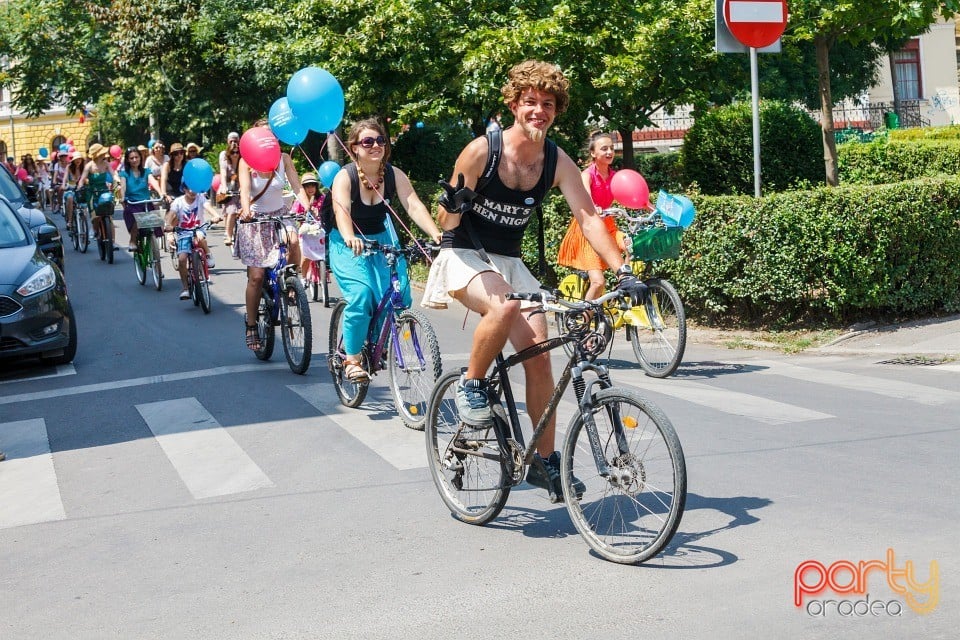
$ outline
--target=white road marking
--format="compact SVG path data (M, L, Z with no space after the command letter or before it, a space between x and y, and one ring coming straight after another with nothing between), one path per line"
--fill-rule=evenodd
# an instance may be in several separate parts
M207 369L143 377L77 386L38 392L25 393L0 397L0 405L39 400L104 391L110 391L122 388L186 380L211 376L232 374L274 369L284 369L289 366L285 362L274 362L243 365L224 366Z
M7 380L0 380L0 384L4 384L22 382L33 381L43 379L59 377L70 375L76 375L76 370L73 364L67 364L65 365L57 365L55 371L51 373L46 373L34 375L28 375Z
M919 384L825 369L804 367L783 362L758 360L750 363L766 367L757 371L757 373L780 376L835 387L877 394L882 396L907 400L930 406L937 406L960 401L960 393ZM941 369L942 365L935 368Z
M62 520L66 518L49 443L45 421L39 417L15 422L0 423L0 441L8 459L0 463L0 529L43 522Z
M216 421L195 398L180 399L137 405L136 407L194 498L200 499L249 491L273 486L272 482L235 441Z
M776 425L832 418L832 415L777 401L745 393L716 388L706 384L685 381L677 379L665 379L643 378L640 383L634 385L654 392L672 396L687 402L698 404L723 413L741 416L767 424ZM613 383L618 384L615 375Z
M391 400L374 397L388 390L371 385L367 398L360 407L353 409L343 406L330 383L316 384L288 385L290 389L356 439L396 469L405 470L425 468L427 464L424 433L407 428L398 416ZM380 415L387 413L391 416L385 419L374 419L370 416L374 411Z

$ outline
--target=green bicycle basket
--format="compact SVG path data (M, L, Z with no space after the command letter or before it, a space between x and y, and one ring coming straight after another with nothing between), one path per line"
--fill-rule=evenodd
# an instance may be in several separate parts
M639 232L633 237L632 254L634 260L649 261L678 258L680 253L680 247L683 231L681 227L652 227Z

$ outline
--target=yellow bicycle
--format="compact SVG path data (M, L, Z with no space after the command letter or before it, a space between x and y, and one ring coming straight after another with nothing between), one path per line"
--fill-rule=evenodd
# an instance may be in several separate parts
M686 322L683 304L676 290L668 280L650 276L651 264L657 260L676 256L679 246L680 228L664 228L659 210L647 215L631 215L626 209L613 208L602 211L602 216L614 216L627 223L628 234L633 240L633 255L630 263L634 273L645 283L648 292L643 304L624 309L614 304L604 305L604 319L586 317L583 322L591 322L593 330L602 334L608 345L613 332L626 326L626 336L640 365L648 376L659 378L668 377L675 372L682 360L686 343ZM576 271L564 277L558 287L561 296L569 300L583 300L589 285L588 275L582 271ZM557 330L562 333L568 328L561 324L570 320L557 316ZM647 239L654 237L652 247Z

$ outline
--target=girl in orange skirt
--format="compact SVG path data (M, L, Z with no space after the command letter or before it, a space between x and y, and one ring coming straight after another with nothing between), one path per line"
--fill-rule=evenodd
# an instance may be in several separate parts
M589 286L586 292L586 299L596 299L603 294L605 286L604 269L608 268L588 243L574 217L561 243L557 261L560 265L587 272L589 280ZM611 167L614 156L614 143L609 133L597 132L591 136L588 149L593 162L581 172L583 183L590 193L598 211L611 206L614 199L610 187L610 182L615 172ZM614 217L608 217L603 219L610 234L616 239L619 246L623 248L623 234L618 230Z

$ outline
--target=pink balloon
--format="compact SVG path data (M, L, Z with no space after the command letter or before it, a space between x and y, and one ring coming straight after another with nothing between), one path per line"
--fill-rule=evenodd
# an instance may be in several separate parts
M17 171L15 175L19 180L24 181L27 179L28 175L27 171L22 167L20 167Z
M115 159L119 159L122 154L122 149L119 145L115 144L110 147L109 152L111 156Z
M220 175L216 174L212 180L211 189L215 192L219 190L221 179Z
M110 167L112 171L116 171L119 166L119 160L113 159L109 164Z
M66 140L66 144L71 145L71 147L74 143L75 142L71 139L67 139L69 140Z
M647 207L649 203L649 188L643 176L634 170L624 169L616 172L611 180L610 186L613 197L624 206L633 209L642 209Z
M241 137L239 147L241 156L252 169L264 172L272 171L278 167L281 157L281 150L279 141L268 127L251 127Z

